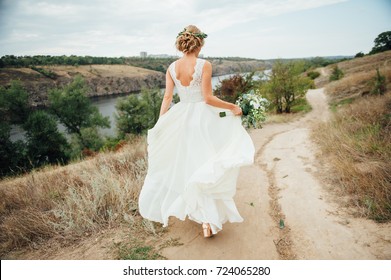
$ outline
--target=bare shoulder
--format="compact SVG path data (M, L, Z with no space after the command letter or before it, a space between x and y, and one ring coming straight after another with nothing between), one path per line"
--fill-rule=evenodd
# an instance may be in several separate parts
M212 64L207 60L203 60L205 61L204 63L203 70L206 71L211 72L212 70Z

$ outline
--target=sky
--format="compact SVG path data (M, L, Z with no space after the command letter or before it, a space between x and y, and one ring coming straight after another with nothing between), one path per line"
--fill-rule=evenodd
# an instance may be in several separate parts
M262 59L346 55L354 55L359 52L368 53L374 45L374 40L380 33L391 30L391 0L196 0L24 0L0 0L0 55L84 55L113 57L128 56L138 56L143 51L152 54L182 55L175 48L175 40L178 33L187 25L193 24L209 35L201 52L205 57L230 57L235 56Z

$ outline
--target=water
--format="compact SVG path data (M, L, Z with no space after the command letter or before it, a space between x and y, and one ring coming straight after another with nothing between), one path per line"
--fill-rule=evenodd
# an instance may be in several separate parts
M104 116L108 116L110 120L111 126L111 128L107 129L102 129L101 131L103 135L108 135L110 136L115 135L116 131L116 122L115 117L116 109L115 107L116 103L121 96L104 96L102 97L94 98L93 102L94 106L98 107L100 112ZM224 76L212 77L212 87L213 89L218 85L220 81L233 75L222 75ZM162 93L164 93L164 89L161 89ZM176 88L175 87L174 92L175 93L176 92Z
M115 106L119 98L122 98L130 94L126 95L115 95L107 96L93 97L91 100L94 106L98 107L100 113L104 116L108 116L109 118L111 127L107 129L102 129L100 130L102 134L108 136L112 136L116 135L116 121L115 116L116 110ZM25 138L25 134L23 130L19 127L13 125L11 132L11 141L22 140ZM222 80L233 75L231 74L227 75L224 75L216 77L212 77L212 88L215 88L218 83ZM58 126L59 131L65 132L65 127L60 124ZM130 93L133 94L138 94L136 93ZM161 90L164 92L164 89Z

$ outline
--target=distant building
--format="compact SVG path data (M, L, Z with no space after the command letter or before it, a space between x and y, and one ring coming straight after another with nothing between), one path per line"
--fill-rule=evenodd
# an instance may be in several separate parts
M169 58L176 57L176 56L165 54L151 54L147 57L156 58Z
M140 53L140 57L145 58L147 57L147 52L143 51L141 52Z

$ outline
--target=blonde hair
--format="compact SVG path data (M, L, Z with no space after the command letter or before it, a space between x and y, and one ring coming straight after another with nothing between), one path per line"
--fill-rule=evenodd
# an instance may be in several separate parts
M200 31L200 29L193 25L188 25L183 31L178 34L176 41L176 48L180 51L184 53L191 53L202 47L204 44L204 40L207 36L206 34Z

